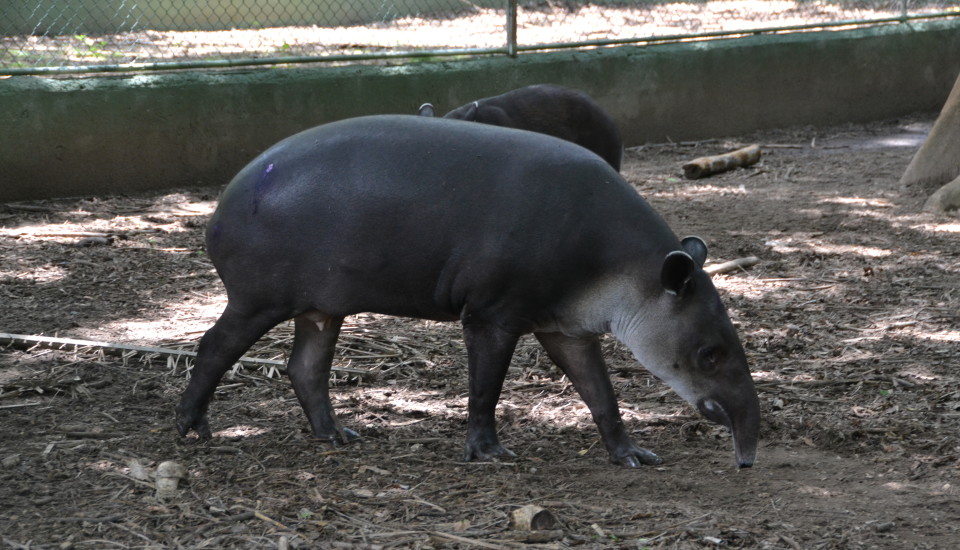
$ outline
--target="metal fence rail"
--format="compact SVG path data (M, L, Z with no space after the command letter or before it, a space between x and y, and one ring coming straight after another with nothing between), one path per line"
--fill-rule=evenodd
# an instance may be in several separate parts
M312 62L343 63L400 61L419 57L509 55L525 51L709 38L766 32L796 32L810 29L904 23L918 19L960 16L960 0L391 0L274 0L266 3L241 0L8 0L0 3L0 75L33 74L59 74L219 67Z

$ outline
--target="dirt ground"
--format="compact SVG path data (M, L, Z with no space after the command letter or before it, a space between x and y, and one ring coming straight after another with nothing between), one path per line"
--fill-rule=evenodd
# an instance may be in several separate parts
M698 234L711 245L711 263L756 255L756 267L714 276L746 347L764 411L758 461L752 469L736 471L727 430L708 423L648 373L611 337L603 343L629 432L665 460L664 465L630 470L609 464L587 409L530 337L521 342L500 403L501 439L518 458L489 463L460 462L466 419L465 354L457 325L362 315L348 321L341 343L334 400L342 423L362 433L363 443L333 449L312 440L289 383L270 363L237 368L223 382L209 411L214 440L180 439L173 428L173 409L192 365L187 358L90 346L4 345L0 353L0 543L9 548L786 548L954 548L960 534L960 220L920 213L923 196L903 192L896 183L932 122L933 115L861 126L795 129L691 143L651 145L629 150L623 173L681 235ZM0 332L191 350L226 302L221 286L203 252L202 231L219 189L207 188L125 197L91 197L0 205ZM759 165L695 181L680 178L683 160L760 142L764 153ZM254 357L283 359L292 338L291 326L280 326L249 352ZM512 511L529 504L543 507L554 521L538 532L512 528ZM164 497L156 495L155 469L168 460L186 469L185 480Z

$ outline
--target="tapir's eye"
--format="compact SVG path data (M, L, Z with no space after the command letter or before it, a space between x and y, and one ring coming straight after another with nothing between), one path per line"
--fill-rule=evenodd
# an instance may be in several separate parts
M720 360L721 352L720 348L713 346L704 346L699 349L700 364L704 368L711 369L716 367Z

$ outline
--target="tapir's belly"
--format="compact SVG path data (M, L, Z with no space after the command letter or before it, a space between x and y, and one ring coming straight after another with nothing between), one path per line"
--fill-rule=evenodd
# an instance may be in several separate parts
M302 226L292 227L264 226L253 220L249 223L222 222L216 243L211 237L211 256L232 300L287 303L297 312L313 309L340 316L363 312L446 321L458 319L467 297L455 295L458 268L456 258L444 244L424 233L421 237L398 240L398 230L392 220L372 220L361 230L334 223L329 227L305 223L309 231L297 232Z

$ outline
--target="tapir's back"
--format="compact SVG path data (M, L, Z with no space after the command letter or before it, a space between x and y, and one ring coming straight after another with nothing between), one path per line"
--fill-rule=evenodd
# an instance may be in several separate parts
M448 112L444 117L532 131L549 135L573 142L598 154L619 171L621 164L623 148L619 128L611 116L589 95L581 91L553 84L537 84L510 91L500 95L481 99Z
M601 267L654 251L645 247L676 247L675 238L662 220L608 164L589 151L564 141L535 133L442 119L397 115L351 119L314 128L280 142L246 166L226 189L208 230L208 251L230 293L254 294L263 286L289 289L290 298L310 293L313 307L322 306L344 314L363 310L431 318L455 318L467 300L511 300L550 300L573 278L585 278Z

